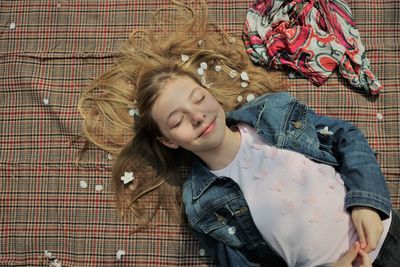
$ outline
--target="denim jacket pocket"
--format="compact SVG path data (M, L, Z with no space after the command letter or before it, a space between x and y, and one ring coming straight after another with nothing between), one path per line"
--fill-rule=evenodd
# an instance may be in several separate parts
M244 245L236 233L238 230L234 223L234 216L226 203L226 205L218 209L211 211L206 214L198 221L197 226L199 228L207 235L211 236L217 240L224 243L229 246L238 248Z
M306 106L298 102L293 99L290 103L289 107L284 120L286 122L283 129L287 136L291 138L292 139L298 139L300 135L304 132L305 128L306 128L307 108Z

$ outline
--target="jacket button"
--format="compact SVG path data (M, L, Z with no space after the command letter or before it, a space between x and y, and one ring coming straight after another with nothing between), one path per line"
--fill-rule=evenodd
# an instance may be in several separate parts
M302 128L302 126L303 126L301 121L295 121L297 122L293 122L295 128L298 129Z
M201 256L205 256L206 254L206 253L205 249L201 248L199 251L199 255Z

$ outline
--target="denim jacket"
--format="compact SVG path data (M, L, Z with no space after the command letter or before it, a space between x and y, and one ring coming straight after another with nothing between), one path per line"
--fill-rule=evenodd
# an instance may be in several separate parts
M376 159L375 155L360 130L349 123L342 120L318 115L312 110L285 92L259 96L237 110L227 113L227 123L243 122L253 127L265 142L278 148L286 149L298 152L315 161L333 166L341 175L347 189L345 200L345 207L349 210L355 206L366 206L374 208L379 214L382 220L388 218L391 210L391 202L389 192L384 178ZM183 200L189 225L205 250L221 266L286 266L285 262L262 237L255 225L249 212L249 208L239 187L233 180L227 177L218 177L211 173L201 160L194 158L191 172L183 185Z

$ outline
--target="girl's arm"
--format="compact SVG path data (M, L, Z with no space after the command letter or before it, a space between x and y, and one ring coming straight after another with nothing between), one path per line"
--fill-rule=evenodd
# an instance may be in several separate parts
M332 152L339 164L338 170L343 180L348 191L345 200L345 206L350 212L353 207L360 206L373 208L379 215L382 220L388 218L390 214L391 206L390 196L385 179L382 173L373 151L367 141L362 132L353 125L345 121L329 117L317 115L314 111L308 108L307 113L308 120L314 125L316 132L327 127L329 133L324 135L323 133L317 133L321 143L328 144Z

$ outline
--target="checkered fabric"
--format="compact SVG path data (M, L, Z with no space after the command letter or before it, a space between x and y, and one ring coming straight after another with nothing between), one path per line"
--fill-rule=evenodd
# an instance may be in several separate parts
M106 152L93 148L84 156L83 164L76 164L75 157L82 145L82 141L74 142L74 137L80 134L81 117L77 109L77 102L81 92L91 79L111 67L116 58L120 42L126 39L132 29L148 25L151 17L149 13L169 4L163 0L112 0L108 1L86 0L28 0L24 1L4 0L0 2L0 233L0 266L48 266L53 262L44 255L46 250L64 266L213 266L211 259L200 255L200 247L184 226L172 223L163 209L158 213L152 227L143 232L130 235L128 223L117 216L109 181L111 163ZM337 75L333 75L323 86L317 87L301 77L291 75L291 93L320 113L348 120L356 125L363 131L376 152L389 186L395 207L400 208L400 32L399 25L400 3L396 0L351 0L350 4L373 71L384 87L378 98L368 97L356 89L349 90L349 84ZM252 0L209 0L210 19L222 25L225 30L241 35L247 8ZM115 256L120 249L126 252L120 261ZM86 181L87 188L80 187L80 181ZM155 206L150 200L148 207Z

